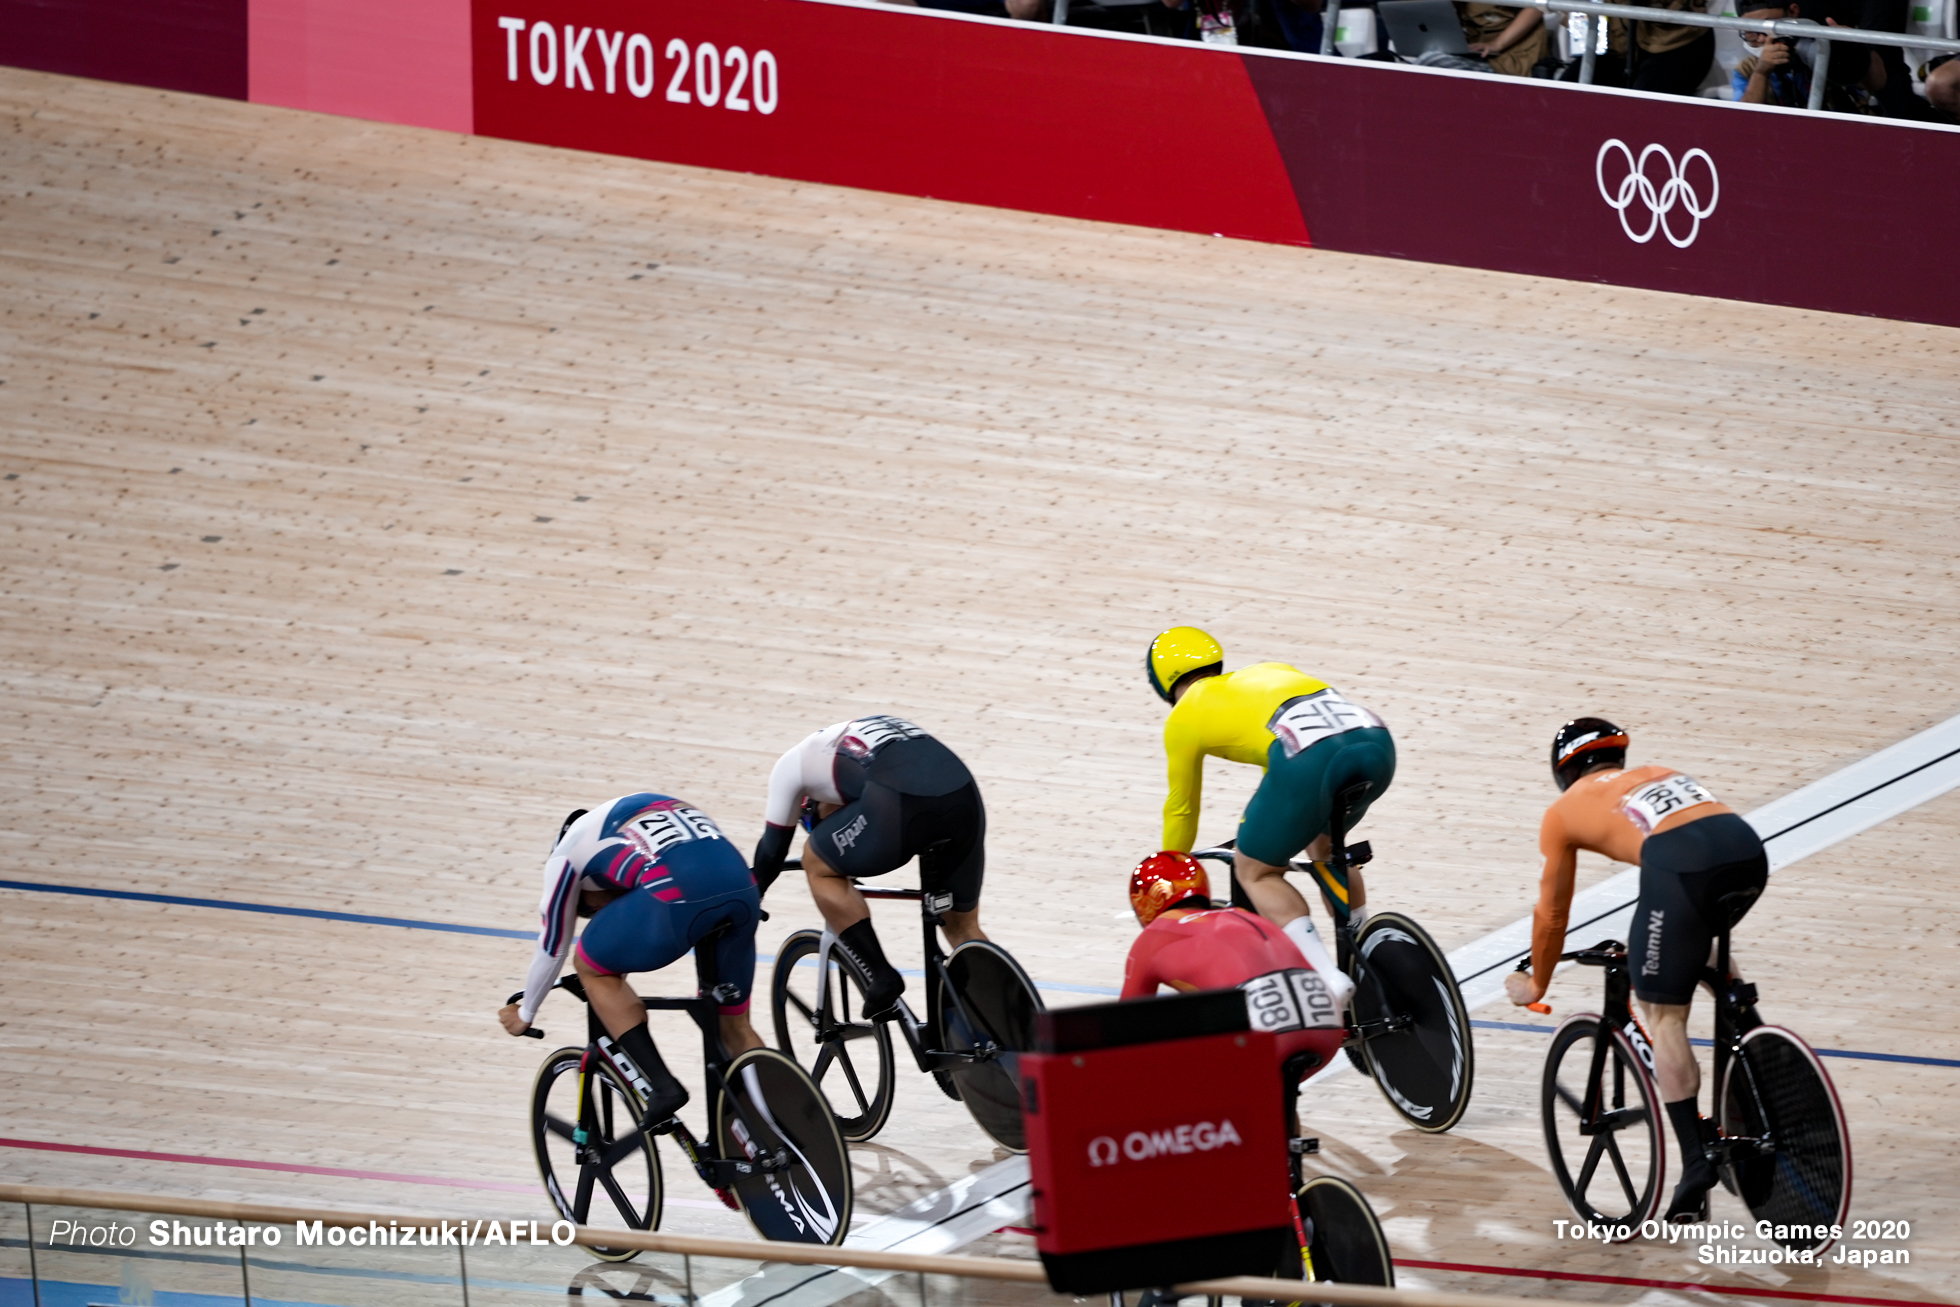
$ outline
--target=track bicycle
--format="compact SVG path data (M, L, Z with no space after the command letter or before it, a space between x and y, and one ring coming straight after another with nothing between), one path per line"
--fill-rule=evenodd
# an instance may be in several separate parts
M1334 922L1336 965L1356 983L1347 1016L1346 1052L1353 1063L1371 1076L1393 1108L1418 1130L1435 1133L1450 1130L1467 1110L1474 1078L1474 1056L1469 1015L1452 968L1434 940L1412 918L1397 912L1372 912L1358 930L1352 925L1349 903L1349 871L1373 860L1370 843L1345 844L1353 810L1372 788L1364 781L1337 791L1330 826L1331 853L1325 862L1295 861L1291 867L1311 877ZM1234 853L1230 842L1221 846L1193 851L1194 857L1232 864ZM1232 875L1229 905L1251 910L1251 902Z
M635 1073L587 1004L588 1044L561 1048L543 1060L532 1094L531 1125L535 1154L546 1191L560 1216L577 1224L647 1230L659 1227L665 1188L655 1140L665 1134L677 1144L695 1171L729 1208L741 1211L764 1239L836 1246L847 1236L853 1203L853 1179L846 1147L821 1091L794 1061L773 1049L754 1049L730 1058L718 1038L718 1008L736 997L734 986L715 986L707 995L691 998L642 998L647 1010L685 1011L702 1031L710 1137L700 1141L677 1117L649 1120ZM639 1250L595 1247L592 1253L606 1261L629 1261ZM570 975L555 986L586 1002L583 985Z
M1764 1023L1756 1010L1757 987L1731 974L1730 929L1751 896L1724 896L1716 967L1703 969L1702 983L1714 996L1714 1082L1719 1106L1715 1140L1706 1147L1726 1190L1740 1197L1754 1218L1785 1230L1842 1228L1851 1194L1851 1154L1847 1125L1834 1086L1814 1051L1789 1029ZM1556 1027L1540 1083L1543 1128L1555 1175L1574 1213L1590 1223L1614 1228L1618 1242L1631 1238L1660 1211L1667 1197L1664 1110L1654 1075L1652 1048L1633 1010L1626 945L1612 939L1560 958L1604 969L1605 1013L1577 1013ZM1824 1250L1832 1237L1807 1233L1776 1238L1787 1248Z
M981 1129L1000 1146L1017 1153L1027 1151L1017 1068L1018 1053L1034 1048L1035 1016L1044 1006L1034 984L1012 956L991 941L969 941L944 954L938 940L939 913L950 908L950 896L931 896L922 890L856 885L865 898L919 901L924 938L926 1014L921 1021L902 997L892 1012L867 1020L861 1005L870 980L829 929L799 931L786 938L777 954L771 988L771 1008L778 1048L808 1070L813 1081L847 1106L836 1117L842 1138L857 1143L873 1138L888 1121L895 1093L895 1062L891 1029L897 1026L921 1071L930 1072L946 1095L964 1103Z

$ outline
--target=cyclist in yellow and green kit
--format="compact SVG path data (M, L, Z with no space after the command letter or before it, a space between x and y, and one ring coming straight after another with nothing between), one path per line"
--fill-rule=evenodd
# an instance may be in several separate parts
M1382 719L1320 681L1284 663L1258 663L1225 674L1222 648L1212 636L1194 627L1172 627L1151 641L1145 665L1153 690L1173 707L1163 729L1168 766L1168 795L1164 809L1163 849L1188 853L1195 842L1202 795L1203 760L1208 754L1263 768L1266 774L1243 812L1235 844L1234 874L1253 908L1288 935L1319 974L1352 990L1315 930L1306 899L1285 877L1290 861L1303 851L1321 861L1331 852L1330 823L1337 792L1359 781L1371 787L1350 810L1348 823L1354 826L1388 787L1395 771L1395 745ZM1350 910L1361 909L1366 897L1358 872L1350 872Z

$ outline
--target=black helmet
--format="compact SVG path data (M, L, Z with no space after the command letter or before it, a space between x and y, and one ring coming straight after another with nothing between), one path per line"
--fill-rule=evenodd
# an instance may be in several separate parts
M1563 792L1586 771L1601 765L1624 767L1629 738L1624 730L1606 719L1588 716L1574 719L1559 728L1551 747L1551 767L1558 789Z

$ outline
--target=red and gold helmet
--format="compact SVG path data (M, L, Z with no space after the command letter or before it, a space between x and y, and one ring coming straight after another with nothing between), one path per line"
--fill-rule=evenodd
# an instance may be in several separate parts
M1142 860L1132 873L1129 890L1132 906L1140 925L1147 926L1164 911L1191 897L1201 898L1205 907L1210 906L1208 877L1202 865L1188 854L1174 851L1161 851Z

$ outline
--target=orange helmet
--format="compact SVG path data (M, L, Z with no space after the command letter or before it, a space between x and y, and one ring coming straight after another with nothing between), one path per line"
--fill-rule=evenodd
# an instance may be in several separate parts
M1203 898L1206 907L1210 906L1208 877L1202 865L1188 854L1174 851L1161 851L1142 860L1132 873L1129 891L1132 906L1140 925L1147 926L1164 911L1193 896Z

